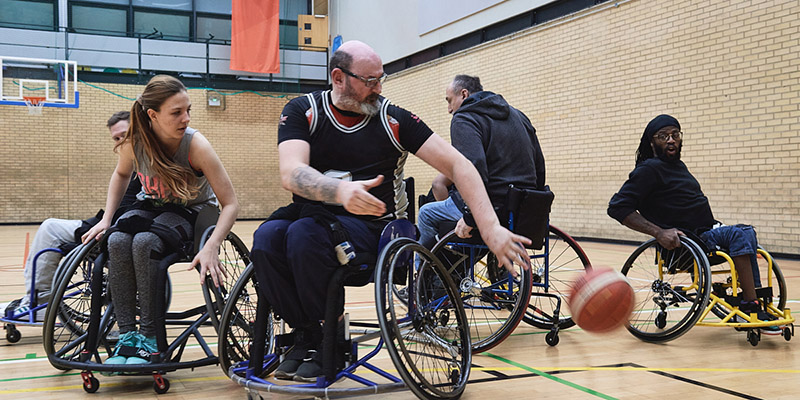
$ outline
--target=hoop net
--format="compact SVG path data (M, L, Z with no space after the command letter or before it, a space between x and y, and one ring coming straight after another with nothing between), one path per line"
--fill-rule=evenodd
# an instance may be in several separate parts
M43 108L46 97L42 97L24 96L23 99L25 103L28 110L28 115L42 115Z

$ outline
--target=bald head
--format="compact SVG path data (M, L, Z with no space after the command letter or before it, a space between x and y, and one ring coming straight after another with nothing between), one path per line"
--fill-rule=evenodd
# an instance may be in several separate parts
M330 73L332 88L331 96L335 106L343 110L368 115L375 115L380 107L379 98L382 88L382 83L386 76L383 69L382 61L372 48L360 41L348 41L341 45L334 53L330 62Z
M330 66L331 72L335 67L344 68L349 70L353 69L353 65L365 63L372 65L378 64L382 65L381 59L370 46L360 41L353 40L343 43L334 53L331 59Z

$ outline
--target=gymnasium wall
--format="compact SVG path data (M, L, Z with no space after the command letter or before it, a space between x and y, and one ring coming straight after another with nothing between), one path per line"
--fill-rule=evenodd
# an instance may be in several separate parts
M683 158L709 198L717 219L730 223L755 224L761 243L774 252L798 254L800 223L800 138L795 131L800 118L800 1L730 2L726 1L635 0L607 3L393 75L384 84L384 96L418 115L441 136L449 138L449 120L443 95L446 86L457 72L480 76L485 88L501 94L529 116L537 130L547 162L547 179L556 197L550 221L575 236L640 241L644 236L626 229L606 215L606 204L634 167L634 153L645 124L658 113L669 113L680 119L685 133ZM105 122L112 112L130 107L130 101L79 82L82 104L78 110L46 108L42 117L28 116L24 107L0 106L0 223L38 222L48 217L85 218L103 206L107 184L115 162ZM232 179L242 207L239 218L263 218L290 199L277 179L276 124L287 98L262 97L249 93L227 96L226 110L207 108L204 90L189 90L193 105L193 126L205 134L217 150ZM426 193L435 172L411 156L405 174L417 178L417 193ZM132 99L142 90L142 86L97 84L107 90Z
M536 127L547 163L547 181L556 195L550 221L574 236L634 240L642 240L645 236L629 230L606 215L607 203L634 167L634 153L647 122L656 115L669 112L679 120L685 133L682 157L709 198L716 218L727 223L748 223L756 226L760 242L773 252L800 254L800 138L797 133L800 103L800 1L635 1L609 3L392 75L384 86L384 94L397 104L416 113L440 135L449 136L449 117L444 99L446 86L458 72L479 76L485 89L502 94L510 103L526 113ZM413 160L411 169L417 177L418 192L426 191L434 172Z
M28 115L25 107L0 106L0 223L39 222L49 217L77 219L87 218L104 206L108 182L116 162L116 155L112 152L113 144L105 121L117 110L130 109L132 101L121 97L133 99L144 90L144 86L115 84L91 84L104 90L79 82L78 87L81 94L80 109L43 108L43 116ZM225 96L227 106L224 110L208 107L205 90L189 89L192 105L192 120L190 124L210 140L230 175L241 206L240 218L264 218L276 208L289 202L291 197L280 188L278 177L277 136L277 122L283 107L293 95L244 93ZM12 79L6 79L3 85L13 85Z

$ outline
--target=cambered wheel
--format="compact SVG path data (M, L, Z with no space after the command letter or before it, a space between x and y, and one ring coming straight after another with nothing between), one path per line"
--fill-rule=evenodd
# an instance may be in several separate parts
M54 355L64 360L78 361L80 353L86 346L84 335L89 328L91 308L91 302L93 295L101 296L101 302L100 321L104 321L104 326L100 326L98 336L99 342L98 351L103 345L106 352L110 353L111 348L106 339L108 334L114 325L113 308L108 304L109 297L104 275L102 286L102 293L94 294L91 287L91 278L95 265L95 261L100 251L99 245L94 241L88 244L76 247L73 251L77 253L67 259L69 265L63 266L63 273L52 294L51 300L48 305L43 326L43 343L45 352L48 356Z
M221 367L226 375L233 364L250 359L258 299L258 289L253 266L249 265L242 273L238 281L234 284L220 320L220 327L218 341L218 351ZM268 319L268 323L271 329L267 329L267 340L265 354L274 353L275 335L280 332L279 323L270 312Z
M454 232L439 241L431 251L447 271L459 290L469 325L473 352L477 353L489 350L500 343L512 333L524 316L531 291L531 270L525 270L519 265L514 265L520 277L516 278L509 275L505 268L498 264L496 257L482 246L478 247L470 245L459 244Z
M206 277L206 281L203 287L203 293L211 322L214 327L219 333L220 317L223 310L234 285L242 274L250 262L249 251L239 237L230 232L220 246L219 253L219 259L225 271L225 275L220 282L219 288L215 286L210 276ZM213 232L213 227L207 229L200 243L200 249L204 246L206 242Z
M545 248L539 251L531 251L532 293L523 321L540 329L552 329L554 321L554 313L558 304L556 298L544 296L537 296L537 293L545 293L554 294L562 300L558 320L559 329L566 329L571 327L575 324L570 315L566 302L572 282L587 269L591 268L591 263L583 250L574 239L555 226L550 225Z
M393 363L402 379L417 397L429 399L454 399L461 396L468 380L471 364L471 350L469 329L463 303L454 282L437 258L415 241L405 238L398 238L386 245L382 251L376 269L376 309L382 337ZM403 281L395 277L395 273L404 278L409 275L406 300L396 298L393 282Z
M711 277L707 259L702 251L692 240L681 235L681 246L672 251L666 251L653 238L637 248L624 264L622 271L634 289L635 297L634 309L628 322L628 330L639 339L650 342L662 342L676 339L691 329L700 317L708 302L711 288Z

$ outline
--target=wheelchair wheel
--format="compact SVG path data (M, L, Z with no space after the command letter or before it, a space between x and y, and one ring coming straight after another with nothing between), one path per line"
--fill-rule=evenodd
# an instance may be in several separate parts
M224 268L225 275L220 283L220 287L215 287L212 279L207 276L203 288L203 293L210 321L215 328L219 333L220 317L223 309L234 285L250 262L249 255L249 251L242 241L231 231L220 246L219 253L219 259ZM204 246L206 242L213 232L213 226L206 230L200 243L200 249Z
M569 328L575 325L565 303L569 293L571 283L587 269L592 267L584 251L574 239L556 227L551 225L549 229L549 236L546 243L547 249L532 253L532 256L547 256L530 258L533 275L533 286L528 308L523 320L527 323L541 329L551 329L553 325L553 316L558 303L553 297L537 296L536 293L548 293L557 295L562 300L559 311L558 328L563 329Z
M508 274L505 268L498 264L496 257L486 249L479 250L473 246L452 243L460 240L452 233L437 244L431 251L442 264L460 291L460 295L466 314L471 336L472 351L476 353L486 351L497 345L510 335L522 319L531 293L531 270L526 271L519 265L515 266L519 274L519 278L514 278Z
M61 278L52 294L51 300L48 305L43 326L43 342L45 353L49 356L55 355L59 358L71 361L77 361L82 350L86 347L85 336L89 326L91 309L91 300L93 295L91 287L91 278L96 258L100 251L100 246L94 242L76 247L74 256L66 260ZM104 275L103 292L95 295L103 296L101 313L105 328L100 331L99 340L107 352L111 350L106 341L106 337L114 323L113 314L108 302L108 297Z
M258 302L257 282L255 277L254 268L250 263L233 286L220 319L220 326L218 340L218 353L221 367L227 376L233 364L250 359L251 348L254 335L254 324L256 320L256 309ZM279 324L270 312L268 319L268 323L273 329L267 329L267 340L265 354L274 353L275 336L279 331Z
M381 334L393 363L404 381L418 398L435 399L451 399L459 397L463 392L469 376L471 361L471 350L469 329L463 303L452 279L438 259L417 242L407 238L398 238L387 244L381 253L376 269L376 282L375 287L377 311ZM394 283L402 280L409 276L406 301L396 298L396 293L392 288ZM419 267L413 268L416 259Z
M635 293L635 305L627 326L628 330L639 339L650 342L663 342L675 339L684 334L695 325L708 303L711 286L711 276L707 258L699 246L690 239L681 236L681 247L671 251L667 251L652 239L639 246L626 261L621 271L627 278Z
M776 261L766 250L759 246L759 253L757 257L758 263L758 269L760 278L761 288L771 287L771 302L773 306L779 310L784 310L786 305L787 297L787 289L785 279ZM711 266L712 276L712 287L724 289L724 294L730 296L732 295L730 280L730 265L727 262ZM711 309L715 315L720 318L725 318L730 311L726 308L718 305ZM770 260L772 261L772 271L771 280L768 281ZM719 295L723 293L716 293Z

